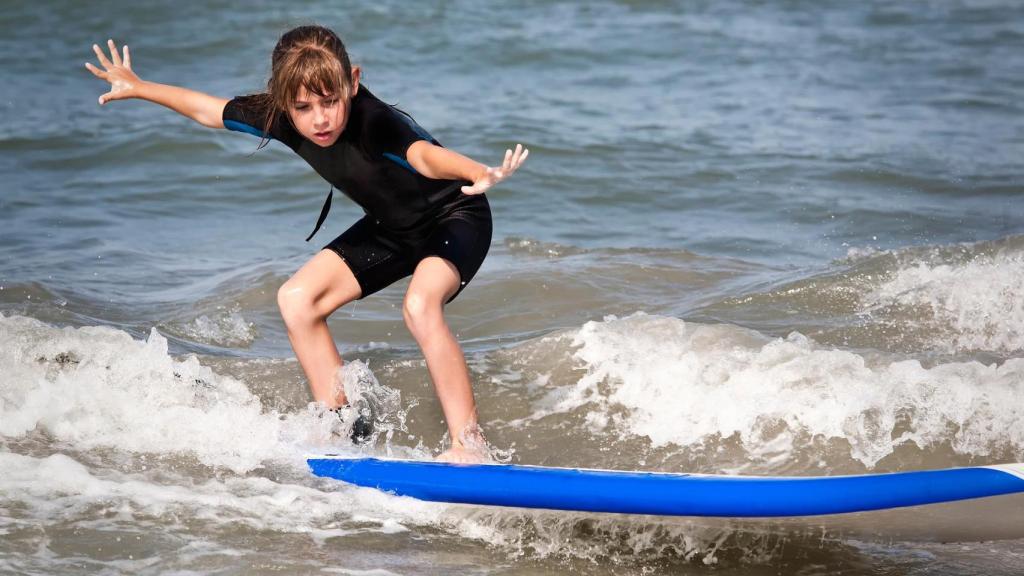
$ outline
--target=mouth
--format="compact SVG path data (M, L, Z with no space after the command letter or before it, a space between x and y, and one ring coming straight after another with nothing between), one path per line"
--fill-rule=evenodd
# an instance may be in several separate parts
M314 132L313 135L314 139L321 141L326 141L330 140L333 131L327 130L329 131L324 131Z

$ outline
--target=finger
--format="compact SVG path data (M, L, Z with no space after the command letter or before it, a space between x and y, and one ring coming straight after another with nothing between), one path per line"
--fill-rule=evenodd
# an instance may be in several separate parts
M123 45L123 65L127 68L131 69L131 60L128 45Z
M529 152L527 148L523 147L522 152L519 156L518 161L516 167L520 166L524 162L527 157Z
M113 89L99 97L100 106L110 101L118 100L127 98L125 90L119 90Z
M107 45L110 51L112 60L115 66L121 66L122 64L121 58L114 42L112 39L108 39Z
M106 69L113 67L110 61L98 45L94 44L93 49L101 65Z
M507 149L502 163L502 168L505 169L509 168L511 164L512 150Z
M529 152L529 150L524 148L523 154L521 156L519 160L519 165L521 165L527 159Z
M106 80L107 73L98 69L92 63L85 63L85 67L97 77Z
M498 181L492 177L488 179L481 180L474 183L469 187L471 194L477 194L482 193L490 189Z
M520 159L522 154L523 148L521 144L517 144L511 160L511 169L513 170L518 167L521 161Z

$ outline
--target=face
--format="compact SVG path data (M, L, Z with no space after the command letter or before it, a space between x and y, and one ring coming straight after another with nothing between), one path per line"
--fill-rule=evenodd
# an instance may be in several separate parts
M339 95L331 94L320 96L301 87L294 102L289 108L288 112L293 125L302 136L321 147L327 147L333 145L341 135L347 123L351 99L342 99ZM352 97L358 92L358 68L353 73L353 84Z

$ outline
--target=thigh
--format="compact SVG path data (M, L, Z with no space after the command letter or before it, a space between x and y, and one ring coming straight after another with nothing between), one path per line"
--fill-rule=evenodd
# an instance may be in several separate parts
M417 264L407 291L406 300L415 299L424 304L439 304L443 306L460 290L460 275L455 265L444 258L434 256L430 256L423 259Z
M299 294L314 307L316 313L325 317L341 306L361 296L361 289L353 273L347 263L335 253L329 250L322 250L302 266L281 288L281 294L286 297L295 294Z
M380 232L371 218L364 217L324 247L333 252L347 263L360 289L361 294L358 298L364 298L411 274L417 261L410 255L409 250L404 250L385 238Z
M458 209L442 218L428 240L424 249L420 255L420 259L435 256L451 264L458 273L458 285L446 302L453 301L477 273L489 250L492 236L492 226L490 210L486 198L482 195L470 197L461 203Z

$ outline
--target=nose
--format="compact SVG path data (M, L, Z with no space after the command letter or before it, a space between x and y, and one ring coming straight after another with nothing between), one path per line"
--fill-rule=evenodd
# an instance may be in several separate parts
M322 107L317 106L314 121L315 127L320 128L326 127L328 123L328 116L326 110Z

